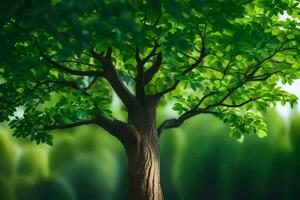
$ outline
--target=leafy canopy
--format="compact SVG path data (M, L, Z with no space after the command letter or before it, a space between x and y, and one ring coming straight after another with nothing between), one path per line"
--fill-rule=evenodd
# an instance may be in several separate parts
M26 0L15 1L1 1L0 34L0 116L1 121L11 120L10 126L15 129L14 135L18 137L29 137L38 143L43 142L51 144L52 137L47 131L52 129L73 127L85 124L96 123L95 116L101 126L108 130L104 122L115 119L110 110L113 89L128 107L128 99L134 96L154 96L159 98L161 105L165 105L166 100L173 103L173 109L179 112L177 118L165 120L158 128L159 133L165 129L180 126L185 120L202 113L209 113L215 115L231 126L231 136L242 140L244 133L254 132L261 137L266 135L266 126L259 113L279 100L283 103L290 102L293 106L298 99L277 86L278 81L289 84L300 76L300 31L299 27L300 13L299 2L292 0L175 0L150 1L134 0ZM20 117L14 116L17 108L24 109L24 115ZM284 14L288 14L290 18L283 20L279 17Z

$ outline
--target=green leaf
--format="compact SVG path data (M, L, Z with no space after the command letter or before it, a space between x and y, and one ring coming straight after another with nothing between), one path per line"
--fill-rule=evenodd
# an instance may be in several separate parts
M257 129L256 135L260 138L266 137L268 135L266 130L260 129L258 131Z

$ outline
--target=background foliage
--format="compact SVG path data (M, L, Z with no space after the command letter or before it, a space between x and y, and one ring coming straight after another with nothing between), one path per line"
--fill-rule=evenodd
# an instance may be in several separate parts
M271 199L289 200L300 198L300 189L299 173L300 161L299 157L300 149L300 113L294 113L289 121L283 120L275 111L270 111L264 117L270 130L269 136L262 139L257 138L253 135L248 135L242 144L228 137L229 127L213 117L200 117L187 123L180 129L168 131L161 139L162 169L162 183L166 199L182 200L215 199L233 200L244 199L255 200ZM55 144L52 148L45 145L33 145L27 140L16 141L3 125L0 136L0 199L11 200L21 200L25 199L32 200L83 200L87 199L96 200L119 200L127 198L127 159L120 143L106 133L99 131L99 128L87 126L75 129L55 132Z

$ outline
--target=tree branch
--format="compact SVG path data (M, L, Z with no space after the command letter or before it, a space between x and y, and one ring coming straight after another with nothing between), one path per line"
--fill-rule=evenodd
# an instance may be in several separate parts
M197 58L194 57L184 52L182 52L178 51L179 54L181 54L186 57L195 61L196 62L197 62Z
M288 39L282 43L279 48L276 49L274 53L273 53L269 56L263 59L253 66L256 66L252 72L249 72L249 67L246 73L245 78L238 83L237 85L232 88L230 88L227 94L218 102L207 106L205 109L209 109L216 106L220 105L235 91L243 85L248 82L253 81L261 81L266 80L272 76L272 75L277 73L281 73L281 71L277 71L257 76L254 76L255 74L263 63L277 54L288 41L291 41Z
M292 39L286 39L272 54L264 58L255 64L249 66L246 72L246 76L252 77L250 76L252 76L259 70L263 63L267 61L268 60L272 59L277 53L287 50L291 50L289 48L287 49L283 49L284 45L288 43L288 42L294 40Z
M261 75L255 76L254 76L248 81L257 81L266 80L274 74L280 73L284 73L280 70L272 72L269 73L266 73Z
M204 113L217 114L221 114L210 110L211 108L219 106L223 106L229 108L233 108L240 107L256 100L262 98L262 97L251 98L241 103L237 104L227 104L223 103L235 90L239 88L244 84L251 81L260 81L265 80L272 76L273 74L280 73L280 71L276 71L276 72L269 73L259 76L245 79L238 84L234 87L229 90L229 91L219 102L215 103L209 105L204 108L198 108L206 98L213 95L217 93L218 92L211 92L201 98L198 104L192 109L186 112L176 119L172 119L166 120L159 126L158 131L159 135L161 134L164 129L172 128L175 127L179 127L182 123L188 119L193 117L199 114Z
M72 88L81 92L85 95L90 96L91 94L87 92L87 88L82 88L77 82L69 80L47 80L46 82L50 83L59 84L67 87Z
M86 91L90 89L96 82L98 78L99 77L94 77L87 87L84 89Z
M94 64L87 63L79 61L73 60L63 60L59 62L62 63L76 63L77 64L90 66L95 67L100 67L98 65Z
M200 68L206 69L213 70L220 73L224 74L224 71L221 70L213 67L207 66L205 66L201 65Z
M184 76L185 75L191 71L199 65L208 54L207 55L205 44L206 26L205 29L204 33L198 31L198 35L200 36L201 40L202 48L201 46L200 54L198 58L194 63L186 68L180 74L180 76ZM180 80L176 80L171 87L168 88L154 95L158 98L160 98L164 95L176 89L180 82Z
M153 26L156 28L160 20L163 13L161 11L154 23Z
M221 103L218 105L222 106L234 108L238 107L242 107L242 106L254 101L263 98L261 97L257 97L255 98L251 98L241 103L237 104L229 104Z
M117 138L123 143L125 143L129 141L134 138L138 137L137 130L131 125L116 119L110 120L112 119L108 119L102 116L98 116L97 118L97 122L96 123L105 130Z
M209 93L203 96L196 105L195 108L196 109L200 107L200 106L205 100L206 99L211 96L217 93L215 92L209 92Z
M151 51L146 57L142 59L142 64L144 65L147 61L148 63L149 59L156 55L156 52L160 45L158 42L158 39L155 39L154 42L154 46Z
M191 118L197 115L202 113L211 114L219 114L219 113L212 111L205 110L199 109L192 109L181 115L180 117L166 120L163 122L161 124L158 128L158 135L160 136L163 131L164 130L166 129L178 127L183 124L186 120Z
M150 82L153 77L158 71L160 67L162 60L162 54L160 53L157 54L156 52L159 47L158 39L154 39L154 45L151 51L148 55L143 58L140 57L140 53L139 48L136 48L136 57L135 55L137 66L137 74L135 79L136 81L136 93L137 97L141 102L145 102L146 98L145 91L145 86ZM144 66L153 56L157 56L152 66L145 72L144 70Z
M124 122L120 121L116 119L109 119L103 116L98 108L99 107L96 107L97 113L96 117L92 119L89 119L77 121L67 124L58 125L55 123L51 125L45 125L44 127L44 131L48 131L60 129L64 129L73 128L84 125L98 125L109 133L114 136L122 142L127 142L131 138L136 136L134 131L136 131L133 126L130 125Z
M112 48L108 48L106 55L104 55L104 52L99 53L95 52L92 48L91 52L91 56L97 60L102 64L103 68L103 72L104 76L108 81L114 90L120 98L127 108L133 107L134 105L132 104L136 103L136 99L135 98L129 90L124 84L119 77L115 68L112 61Z
M140 56L139 48L136 48L136 56L137 70L137 74L135 80L136 80L135 89L137 98L143 103L144 103L146 99L145 97L145 93L144 86L145 86L144 79L144 63L146 62L143 58L143 61Z
M231 108L235 108L243 106L258 99L263 98L261 97L251 98L245 101L238 104L227 104L223 102L230 96L239 88L248 82L255 81L263 81L268 79L274 74L278 73L282 73L282 71L276 71L268 73L261 75L254 76L255 74L263 63L268 60L275 56L279 52L287 50L282 47L291 40L287 39L269 56L268 56L257 63L253 65L249 66L248 70L244 75L244 79L242 80L236 85L229 89L227 93L217 102L209 105L204 108L199 108L203 101L210 96L218 92L211 92L201 98L197 105L192 109L186 112L177 118L170 119L166 120L159 126L158 131L159 136L164 129L172 128L174 127L178 127L188 119L200 114L203 113L220 114L220 113L209 110L214 107L221 106L226 107L226 109ZM165 94L166 93L175 89L179 82L178 80L172 87L165 90ZM226 74L231 62L232 56L225 69L224 74Z
M266 80L272 76L274 74L282 72L280 71L276 71L271 73L266 73L266 74L254 77L252 75L251 79L250 76L243 80L238 84L234 87L228 90L230 91L218 102L213 104L211 104L204 108L206 110L211 108L214 107L222 105L222 106L235 107L241 107L238 105L245 105L245 104L263 97L253 98L252 98L248 100L247 101L237 105L230 105L222 103L228 98L228 97L232 95L234 91L235 91L243 85L248 82L257 81L262 81Z
M38 89L43 85L47 84L49 82L45 81L41 81L43 82L39 82L33 86L33 87L29 89L29 91L21 96L14 101L13 102L9 102L9 104L7 105L4 106L6 107L0 108L1 111L3 109L4 112L4 108L7 107L11 107L15 104L17 104L21 101L26 97L31 94L37 89ZM15 107L17 107L16 105Z
M199 108L195 108L188 111L181 115L180 117L166 120L160 125L158 129L158 133L159 135L161 134L163 130L171 128L178 127L184 123L187 120L195 116L203 113L204 114L212 114L214 115L221 114L221 113L209 110L211 107L222 106L229 108L230 107L231 108L242 107L242 106L261 98L263 97L258 97L256 98L251 98L241 103L237 104L225 104L221 102L220 102L217 104L213 104L213 106L207 106L207 107L203 109ZM210 94L204 96L202 99L204 99L208 97L210 95L212 95L212 93L208 93Z
M231 55L228 63L226 67L225 68L224 72L223 73L222 79L223 81L225 77L229 68L233 58L233 55Z
M159 70L162 63L162 54L160 51L157 56L153 64L145 73L145 77L144 84L146 85L151 81L154 76Z
M83 120L75 122L69 124L59 125L54 124L52 125L46 125L44 126L44 130L51 131L49 130L61 129L65 129L77 127L83 125L97 124L97 120L95 119L90 119L88 120Z
M103 72L97 71L82 71L71 69L51 59L47 56L46 55L43 51L38 42L36 42L40 55L40 56L52 66L57 69L64 72L72 75L83 76L104 76Z

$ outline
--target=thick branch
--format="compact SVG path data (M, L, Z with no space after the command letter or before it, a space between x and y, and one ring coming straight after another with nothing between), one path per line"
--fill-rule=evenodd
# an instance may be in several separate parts
M111 120L101 116L100 115L97 119L97 124L111 134L117 138L122 142L125 143L131 140L132 139L136 139L138 136L136 129L131 125L121 121L117 120L118 119Z
M104 52L100 53L95 52L92 48L91 52L91 56L101 62L103 69L104 77L106 78L122 101L126 106L128 108L134 106L133 103L137 102L135 98L129 90L124 84L119 77L115 68L112 61L112 48L108 48L106 55L104 55Z
M201 109L193 109L189 111L188 111L180 116L181 117L165 120L158 128L158 135L160 136L163 131L163 130L171 128L179 127L181 125L187 120L193 117L202 113L215 114L219 114L219 113L212 111L205 110Z
M134 130L135 132L134 127L133 127L126 123L118 120L116 119L109 119L101 115L100 111L98 111L98 113L96 117L92 119L82 120L67 124L59 125L58 126L55 122L53 125L45 125L44 128L45 131L55 130L60 129L64 129L73 128L84 125L97 125L101 127L109 133L116 137L118 139L122 142L125 142L131 138L127 137L134 136Z

